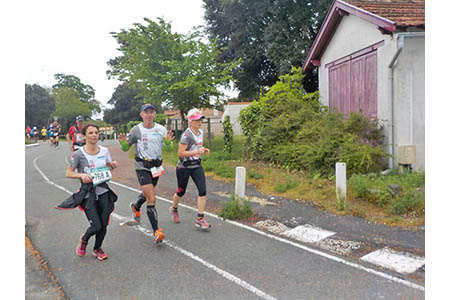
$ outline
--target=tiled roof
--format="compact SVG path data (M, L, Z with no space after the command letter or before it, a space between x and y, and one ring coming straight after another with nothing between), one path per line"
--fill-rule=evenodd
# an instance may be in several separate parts
M356 1L350 0L345 0L343 1L354 6L395 22L397 27L410 26L425 26L425 0L360 0Z

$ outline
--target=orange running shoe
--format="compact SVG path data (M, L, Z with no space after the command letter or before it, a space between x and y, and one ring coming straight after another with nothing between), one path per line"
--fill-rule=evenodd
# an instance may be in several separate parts
M133 202L130 202L130 209L132 213L132 215L134 219L136 222L140 222L140 212L138 209L137 211Z
M157 229L154 233L154 239L155 243L160 243L165 238L165 234L163 233L161 228Z

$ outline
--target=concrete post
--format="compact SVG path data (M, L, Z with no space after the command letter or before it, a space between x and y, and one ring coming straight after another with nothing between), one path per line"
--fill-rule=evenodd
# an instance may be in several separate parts
M245 167L236 167L235 186L235 195L237 199L239 204L241 204L242 199L244 199L245 195L245 187L246 175L246 171Z
M336 190L337 206L338 210L344 210L345 206L346 196L346 164L344 163L336 163L335 171L336 175Z

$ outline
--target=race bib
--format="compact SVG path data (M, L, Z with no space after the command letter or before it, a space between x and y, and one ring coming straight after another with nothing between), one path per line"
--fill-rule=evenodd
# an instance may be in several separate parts
M75 143L84 143L84 138L82 134L77 133L75 136Z
M152 174L152 177L155 178L160 176L164 174L165 172L165 171L162 165L158 167L154 167L150 169Z
M101 167L99 168L92 168L88 171L90 171L90 174L93 180L93 185L96 186L104 182L109 182L112 177L110 169L107 167Z

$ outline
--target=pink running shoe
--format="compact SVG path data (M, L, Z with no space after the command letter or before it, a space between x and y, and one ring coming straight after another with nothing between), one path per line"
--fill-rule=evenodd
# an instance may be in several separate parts
M197 218L195 222L195 226L202 229L207 229L211 227L205 219L206 218Z
M178 211L174 211L174 209L175 208L171 207L170 206L169 211L172 217L173 222L176 223L180 223L180 221Z
M86 254L86 250L87 242L84 242L80 237L80 242L76 249L76 251L77 255L81 257L85 255Z
M108 258L108 255L100 248L97 250L93 249L93 256L96 256L98 260L104 260Z

